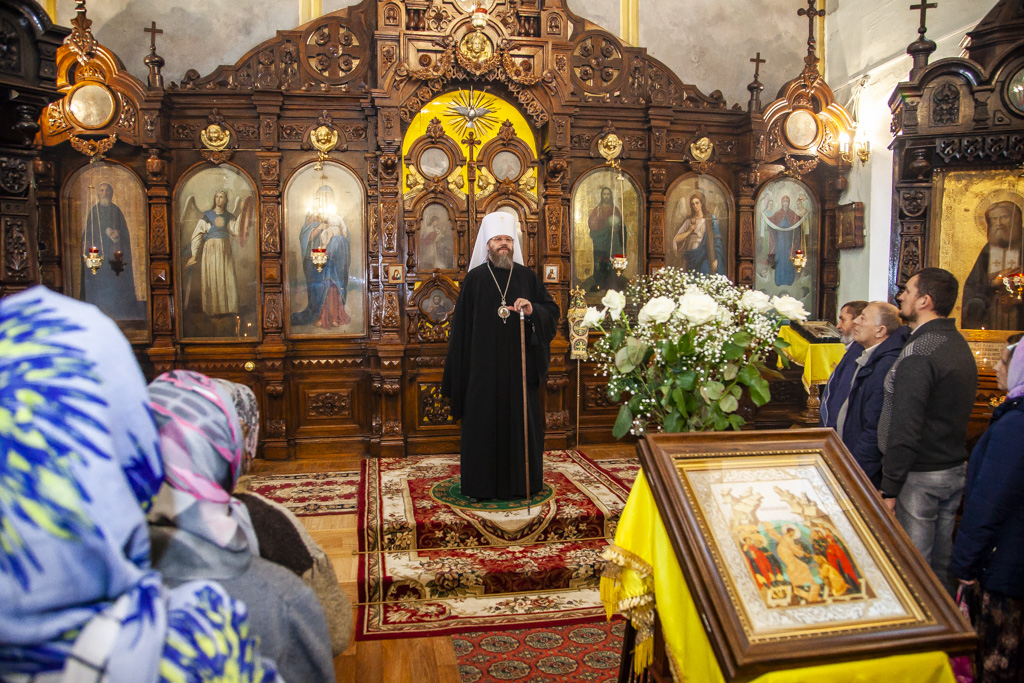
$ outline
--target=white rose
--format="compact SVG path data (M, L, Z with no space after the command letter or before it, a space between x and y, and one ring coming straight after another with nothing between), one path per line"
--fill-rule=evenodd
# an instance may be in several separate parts
M719 307L717 301L711 296L695 288L689 288L679 299L679 305L678 314L694 325L700 325L714 319Z
M609 314L611 320L618 320L626 304L626 298L624 294L614 290L608 290L601 302L606 308Z
M675 303L668 297L662 296L658 296L651 299L641 310L638 316L638 321L641 325L645 325L651 322L660 323L666 322L671 316L675 308Z
M584 327L589 329L598 326L604 317L605 311L599 310L595 307L588 307L583 317L582 324Z
M772 297L771 302L772 306L783 316L788 319L802 321L806 320L809 314L803 307L802 303L797 299L791 296L785 295Z
M759 313L764 313L772 309L772 303L770 297L766 293L756 290L746 290L743 294L740 300L740 305L745 308L755 311Z

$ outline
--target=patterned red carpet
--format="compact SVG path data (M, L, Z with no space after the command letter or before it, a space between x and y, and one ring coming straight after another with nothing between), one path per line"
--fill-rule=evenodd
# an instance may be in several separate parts
M458 456L424 456L364 461L360 493L360 576L357 639L439 635L487 629L511 629L525 626L580 623L604 617L598 590L600 554L613 534L629 491L623 479L635 477L636 465L618 464L619 477L575 450L545 452L545 489L534 497L529 515L524 501L472 503L458 491Z
M260 475L251 477L248 490L260 494L285 506L298 516L307 516L354 513L358 510L358 493L360 473L354 472L332 472L308 474L274 475Z
M625 621L619 620L611 622L601 621L583 625L563 626L552 626L504 631L497 633L491 631L473 632L452 637L463 683L474 683L486 681L519 681L524 683L540 681L572 681L603 682L616 680L620 661Z

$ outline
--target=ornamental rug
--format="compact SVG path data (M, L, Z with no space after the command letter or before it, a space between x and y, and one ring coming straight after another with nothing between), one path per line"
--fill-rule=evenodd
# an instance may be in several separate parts
M628 495L628 488L616 477L578 451L547 451L544 456L544 488L531 499L529 512L525 500L473 502L460 494L458 456L415 456L402 459L365 459L360 487L360 545L358 638L420 637L486 629L514 628L529 624L574 623L604 617L598 586L602 551L609 543Z
M471 632L452 637L458 661L462 683L502 680L529 683L544 681L579 681L596 682L615 681L618 675L625 624L624 620L581 625L540 627L532 629L507 630L497 634L491 631Z
M355 513L358 509L358 500L360 472L330 472L306 474L266 475L257 475L250 477L245 488L249 491L260 494L286 507L297 516L310 516Z

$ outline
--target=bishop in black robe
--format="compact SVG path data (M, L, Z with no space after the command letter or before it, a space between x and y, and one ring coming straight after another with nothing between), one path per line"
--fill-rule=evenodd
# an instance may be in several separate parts
M520 316L514 310L504 322L497 312L502 303L502 290L507 286L505 300L509 306L522 298L532 303L532 312L525 318L530 496L542 489L544 426L539 390L548 370L551 343L556 331L559 309L537 274L526 266L513 262L511 271L486 260L468 271L455 307L441 393L449 398L452 417L461 421L461 490L463 495L474 498L510 500L527 496L524 450ZM522 259L516 242L517 261ZM487 235L481 226L481 239Z

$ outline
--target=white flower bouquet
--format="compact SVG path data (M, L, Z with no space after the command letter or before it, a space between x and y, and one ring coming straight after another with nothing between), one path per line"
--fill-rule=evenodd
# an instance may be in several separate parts
M771 297L759 291L737 287L723 275L706 275L675 268L662 268L653 276L640 276L624 294L610 289L602 301L603 309L589 307L582 323L606 333L595 342L595 357L602 372L609 377L608 398L622 404L613 432L617 439L631 431L637 435L656 425L666 432L740 429L745 420L736 412L745 391L757 407L771 400L763 362L768 353L789 346L777 336L783 319L805 320L808 314L797 299L788 296Z

